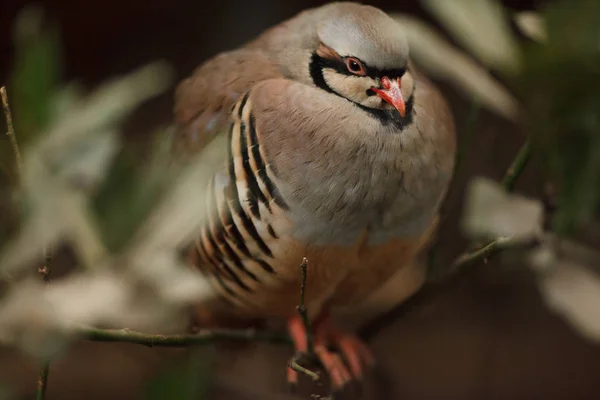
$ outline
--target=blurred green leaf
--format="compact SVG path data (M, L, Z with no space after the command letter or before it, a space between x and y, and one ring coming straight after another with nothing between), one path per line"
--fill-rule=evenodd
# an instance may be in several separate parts
M9 384L4 382L0 382L0 400L12 400L17 398L17 397Z
M11 95L11 105L13 110L15 126L21 145L25 144L33 134L40 132L47 126L51 116L51 101L61 77L62 65L62 53L60 32L57 25L53 23L48 23L43 20L43 11L35 6L29 6L18 15L14 29L15 52L11 80L8 88Z
M519 48L509 25L505 10L500 2L496 0L420 0L424 7L437 18L440 23L453 34L456 39L487 66L506 73L512 73L518 71L520 60Z
M147 389L146 400L200 400L206 398L206 393L211 376L212 350L208 347L203 348L190 348L185 361L179 365L167 369L158 375L150 384Z
M513 17L514 22L522 33L529 38L538 42L543 42L547 39L546 31L545 22L537 12L531 11L524 11L522 12L517 12Z
M441 33L430 24L408 14L395 13L390 15L402 26L409 42L411 59L431 78L447 82L466 95L469 99L474 98L484 107L510 120L516 120L520 106L514 97L500 81L491 75L489 71L478 63L469 55L446 40Z
M58 26L54 24L44 25L42 10L35 6L28 6L17 16L13 33L15 52L11 75L7 88L17 139L21 148L46 126L49 121L51 112L51 98L60 79L62 67L61 41ZM8 140L3 133L0 142L0 170L9 176L12 184L16 181L15 177L14 154ZM2 134L6 126L3 123Z
M131 145L124 148L116 158L107 174L105 181L94 198L92 204L97 216L97 223L104 243L109 251L117 252L125 248L133 237L136 231L146 219L155 206L161 201L174 181L174 169L169 164L168 152L170 148L166 144L166 136L164 132L160 132L153 137L154 142L149 159L142 163Z
M535 147L544 163L548 179L557 182L560 189L559 206L554 221L554 228L561 234L572 233L586 223L599 206L600 198L600 2L593 0L564 0L550 5L543 11L548 39L544 44L529 43L526 47L523 73L517 80L516 85L530 115L527 128L533 137Z

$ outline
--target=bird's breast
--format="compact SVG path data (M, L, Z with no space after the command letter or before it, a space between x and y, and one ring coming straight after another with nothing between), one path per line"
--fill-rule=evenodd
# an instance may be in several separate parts
M293 236L301 240L317 244L350 244L355 242L363 232L367 231L367 241L375 244L384 242L392 237L420 235L427 228L435 214L440 194L444 188L444 180L439 176L433 158L411 153L415 144L410 136L412 131L402 133L371 135L372 140L337 143L323 143L313 148L304 162L298 163L300 167L294 179L280 184L282 192L292 205L290 216L293 221Z

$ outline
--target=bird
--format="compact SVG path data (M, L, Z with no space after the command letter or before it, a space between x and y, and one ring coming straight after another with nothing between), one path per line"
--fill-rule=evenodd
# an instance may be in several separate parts
M206 222L186 253L196 268L204 274L218 295L215 309L239 318L277 319L285 322L297 354L308 351L308 334L314 339L314 352L326 371L335 390L363 377L366 370L376 364L374 354L355 332L340 328L332 316L333 311L360 305L398 271L406 272L400 289L409 297L421 288L426 278L426 269L414 261L436 234L441 206L452 180L456 149L455 125L451 110L441 91L418 70L409 57L409 46L403 26L379 8L354 2L334 2L305 10L269 28L241 46L210 57L177 84L174 94L174 148L178 158L196 154L218 135L226 135L227 157L206 186ZM308 331L296 309L302 276L299 266L304 257L309 261L306 277L305 305L312 332ZM298 383L298 373L288 366L287 379L292 386Z

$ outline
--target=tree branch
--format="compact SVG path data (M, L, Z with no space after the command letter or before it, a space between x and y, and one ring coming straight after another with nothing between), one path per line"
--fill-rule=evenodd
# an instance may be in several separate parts
M6 134L7 135L14 154L17 174L17 180L20 185L23 174L23 161L21 157L21 153L17 139L10 109L10 105L8 101L8 95L6 92L6 87L2 86L0 89L0 97L2 101L2 107L4 110L4 116L6 120L7 131ZM48 386L48 375L50 372L50 361L44 361L41 366L37 384L36 394L35 396L37 400L44 400L46 397L46 390ZM47 249L44 249L44 266L38 269L38 271L47 285L50 281L50 263L52 259Z
M376 316L362 325L358 330L358 335L366 341L368 341L395 321L402 318L413 310L421 306L427 301L445 291L449 287L458 282L480 262L485 262L494 255L500 252L525 248L536 245L537 240L528 238L505 237L507 238L498 238L482 248L466 253L456 258L447 272L439 275L437 278L426 283L420 290L407 300L387 312L380 315Z
M50 265L52 260L52 256L50 252L47 248L44 248L43 255L44 253L44 259L45 261L43 266L38 269L38 272L42 278L47 285L50 281L50 274L51 270Z
M13 123L12 115L8 98L6 87L2 86L0 89L0 95L6 121L7 127L7 133L15 158L17 174L19 185L21 182L23 171L23 165L20 151ZM44 361L41 365L37 384L36 395L36 400L44 400L46 394L50 365L50 361ZM44 248L44 266L38 269L38 270L45 284L49 284L51 257L50 253L47 248Z
M531 149L531 141L528 137L526 141L522 146L513 161L505 173L502 180L502 185L508 192L513 190L517 180L521 175L529 161L531 157L532 150Z
M2 106L6 120L6 125L8 130L6 134L9 140L14 154L18 181L20 185L23 174L23 162L20 151L10 109L10 105L8 101L8 95L6 91L6 87L2 86L0 89L0 96L2 99ZM36 400L44 400L46 397L46 390L48 387L48 376L50 373L50 361L44 361L40 367L40 371L37 384L36 395ZM44 248L44 265L38 271L44 281L45 285L50 283L50 264L53 258L47 248Z
M36 400L44 400L45 398L48 383L48 379L50 367L50 361L44 361L41 366L40 369L36 394ZM44 248L44 263L43 267L39 268L38 271L42 278L45 284L48 285L50 281L49 275L50 275L50 266L52 258L51 254L47 248Z
M49 363L43 363L40 369L37 385L36 396L36 400L44 400L46 394L47 384L49 372Z
M309 369L302 366L298 363L298 360L300 356L299 354L298 354L293 357L288 366L292 369L297 372L302 373L308 376L315 381L319 379L319 374Z
M305 258L303 258L301 266L301 284L300 299L298 307L297 305L297 310L300 315L301 316L306 333L307 347L307 354L311 356L314 352L312 332L311 324L308 315L307 309L305 305L305 297L307 274L307 270L308 260Z
M307 344L306 354L310 357L314 357L313 333L307 309L305 305L305 297L307 274L308 259L304 257L300 266L301 270L301 283L299 304L296 308L302 320L304 327ZM320 375L300 365L298 361L302 354L296 354L290 362L288 367L297 372L302 373L310 377L314 380L318 380Z
M23 169L23 165L21 156L13 124L12 116L8 99L6 88L4 85L0 89L0 95L4 112L5 117L7 126L7 135L9 139L16 161L16 165L17 175L20 181Z
M482 261L487 262L489 258L498 253L505 250L511 250L531 246L537 244L537 239L529 237L525 238L515 237L500 237L483 247L471 252L465 253L458 257L452 264L450 268L450 274L454 274L457 271L468 266L468 265Z
M178 334L172 335L152 334L139 332L126 329L100 329L88 327L83 327L76 330L76 333L81 337L86 340L102 342L120 342L136 344L152 347L179 347L196 346L210 344L219 341L250 341L263 342L277 344L292 344L291 339L285 334L273 331L249 329L221 329L201 330L194 334Z

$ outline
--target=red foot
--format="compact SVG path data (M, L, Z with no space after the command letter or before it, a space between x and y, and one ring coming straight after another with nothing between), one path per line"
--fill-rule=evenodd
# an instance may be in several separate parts
M353 379L360 381L363 377L365 366L369 368L375 365L375 359L366 345L355 335L349 332L345 332L335 327L331 321L328 315L324 314L313 322L313 328L315 332L314 343L314 352L329 376L333 390L340 390ZM306 330L300 316L293 316L288 321L288 329L294 343L297 354L307 352ZM288 367L287 379L290 385L295 386L298 380L298 372ZM349 370L339 355L329 350L330 346L339 351L349 366Z

